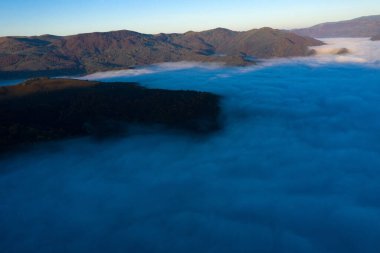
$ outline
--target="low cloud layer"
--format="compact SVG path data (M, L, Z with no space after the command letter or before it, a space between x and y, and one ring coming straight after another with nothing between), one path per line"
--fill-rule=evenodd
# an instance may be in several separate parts
M233 69L236 72L250 72L271 66L282 65L299 64L311 66L318 66L332 64L359 64L362 66L380 68L380 41L372 41L368 38L334 38L330 39L323 39L326 45L315 47L310 47L316 51L316 56L306 57L284 58L266 60L261 62L254 66L239 68L224 68L229 70ZM166 72L190 69L198 69L213 70L223 68L223 63L208 63L186 62L179 62L175 63L166 63L158 64L148 67L133 69L114 71L100 72L83 77L83 79L98 80L106 80L110 81L115 78L142 76ZM347 49L349 53L340 55L336 54L342 49ZM219 75L226 76L225 72Z
M136 81L147 87L175 89L191 89L209 91L222 95L225 128L220 132L207 137L189 136L168 132L151 132L126 138L96 142L84 139L42 145L31 153L20 154L0 161L0 248L6 252L237 252L332 252L380 252L380 186L380 78L377 59L361 62L323 61L317 56L306 59L291 59L266 62L262 67L234 68L213 65L175 64L160 65L133 71L101 73L88 77L105 81Z
M317 58L326 61L332 61L354 63L367 63L380 65L380 41L371 41L367 38L341 38L337 39L325 39L324 41L326 45L319 47L313 47L317 52ZM349 52L347 54L331 56L331 54L337 53L342 48L348 49Z
M380 68L380 41L372 41L368 38L333 38L331 39L323 39L326 45L310 48L316 50L316 55L311 57L305 57L286 59L277 59L265 61L262 65L265 66L269 66L285 64L285 65L292 64L302 64L315 67L317 66L333 64L338 64L353 65L358 64L362 66L366 66L372 68ZM343 49L347 49L349 53L341 54L337 54Z

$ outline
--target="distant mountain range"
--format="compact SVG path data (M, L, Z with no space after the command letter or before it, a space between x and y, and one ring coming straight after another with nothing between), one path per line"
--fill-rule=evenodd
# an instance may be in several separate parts
M308 36L316 38L341 37L370 37L380 35L380 15L376 15L372 16L367 16L345 21L324 23L308 28L291 30L294 32L302 36Z
M294 56L305 56L310 54L309 46L323 45L321 41L295 34L295 33L268 28L256 29L245 32L238 32L221 28L200 32L189 32L182 34L164 34L152 35L123 30L111 32L82 34L70 36L59 36L47 35L28 37L0 37L0 79L6 79L42 76L49 76L82 74L115 69L130 68L150 64L165 62L191 61L214 62L223 62L233 65L243 65L252 64L255 58L289 57Z

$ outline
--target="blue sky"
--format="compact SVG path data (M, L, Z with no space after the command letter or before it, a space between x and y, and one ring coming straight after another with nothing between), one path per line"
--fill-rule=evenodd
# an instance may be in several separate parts
M266 26L277 28L293 28L309 26L322 22L349 19L361 16L380 14L380 4L375 0L320 0L316 1L282 0L261 1L253 0L148 0L143 1L115 0L57 0L53 1L35 0L1 0L0 5L0 36L15 35L28 35L51 34L64 35L85 32L118 30L125 29L147 33L172 32L184 32L190 30L199 31L219 27L224 27L236 30L246 30Z

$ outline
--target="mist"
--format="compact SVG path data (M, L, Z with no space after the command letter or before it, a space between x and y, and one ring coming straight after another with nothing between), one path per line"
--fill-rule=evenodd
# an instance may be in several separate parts
M136 81L149 88L183 89L209 91L222 96L223 129L211 135L197 136L169 131L146 131L136 135L100 141L85 138L37 145L34 150L0 158L0 247L2 252L255 252L380 252L380 116L380 96L379 43L361 39L335 39L328 42L315 57L270 60L253 67L230 67L219 64L182 63L160 64L140 69L99 73L83 78L106 81ZM339 56L325 52L336 47L349 49L350 54Z

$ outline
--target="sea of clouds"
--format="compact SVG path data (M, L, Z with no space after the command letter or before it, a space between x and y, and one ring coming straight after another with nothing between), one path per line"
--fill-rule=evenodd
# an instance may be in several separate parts
M213 252L266 252L319 253L380 252L380 43L362 39L330 39L313 57L269 60L257 66L242 68L211 64L180 63L162 64L139 69L94 74L83 78L106 81L136 81L147 87L174 89L190 89L214 92L222 96L223 130L208 136L195 136L178 133L151 131L123 138L98 141L83 139L44 144L31 151L0 160L0 247L2 252ZM337 56L327 53L343 47L350 49L350 54Z

